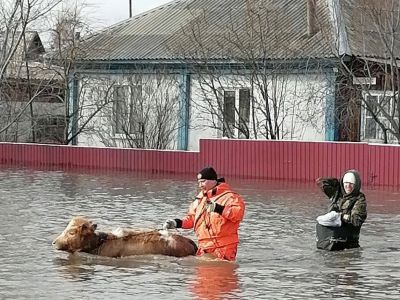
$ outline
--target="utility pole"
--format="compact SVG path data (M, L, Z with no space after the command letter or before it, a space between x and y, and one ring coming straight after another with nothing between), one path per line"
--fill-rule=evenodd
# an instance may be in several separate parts
M133 17L132 16L132 0L129 0L129 18Z

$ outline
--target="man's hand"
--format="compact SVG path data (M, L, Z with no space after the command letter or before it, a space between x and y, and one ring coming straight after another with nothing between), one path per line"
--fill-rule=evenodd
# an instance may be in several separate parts
M177 222L175 220L171 219L167 220L163 225L163 229L165 230L169 229L173 229L177 228Z

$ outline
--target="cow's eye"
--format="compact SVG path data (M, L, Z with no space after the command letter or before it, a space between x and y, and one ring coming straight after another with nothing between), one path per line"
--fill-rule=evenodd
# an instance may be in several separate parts
M71 235L75 235L76 234L76 230L74 229L70 230L69 230L68 234Z

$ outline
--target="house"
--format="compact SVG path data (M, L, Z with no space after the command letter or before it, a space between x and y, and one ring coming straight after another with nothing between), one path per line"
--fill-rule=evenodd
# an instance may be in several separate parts
M57 72L43 63L43 57L45 50L39 35L37 31L26 31L25 35L19 31L12 36L4 34L0 34L0 52L2 56L0 63L1 70L0 77L0 108L2 112L0 119L0 140L4 142L26 142L49 143L62 143L64 139L65 115L63 99L65 93Z
M399 10L396 1L350 0L176 0L105 29L82 42L82 52L74 73L72 105L84 117L75 123L75 130L80 132L76 143L80 145L166 149L197 150L199 138L281 139L314 141L361 140L397 142L396 134L399 130L398 115L393 115L397 101L396 73L399 54L398 29L394 27ZM381 133L387 133L385 141Z

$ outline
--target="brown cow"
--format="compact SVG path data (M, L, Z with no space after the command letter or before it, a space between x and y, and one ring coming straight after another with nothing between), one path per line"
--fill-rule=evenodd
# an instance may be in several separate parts
M197 248L196 244L190 239L177 234L173 234L166 231L160 231L156 230L150 231L137 231L130 229L121 229L118 234L99 232L95 232L97 225L92 223L91 221L83 217L74 217L69 223L66 229L52 242L56 249L71 252L75 252L79 251L102 256L113 257L118 257L147 254L157 254L181 257L195 255Z

